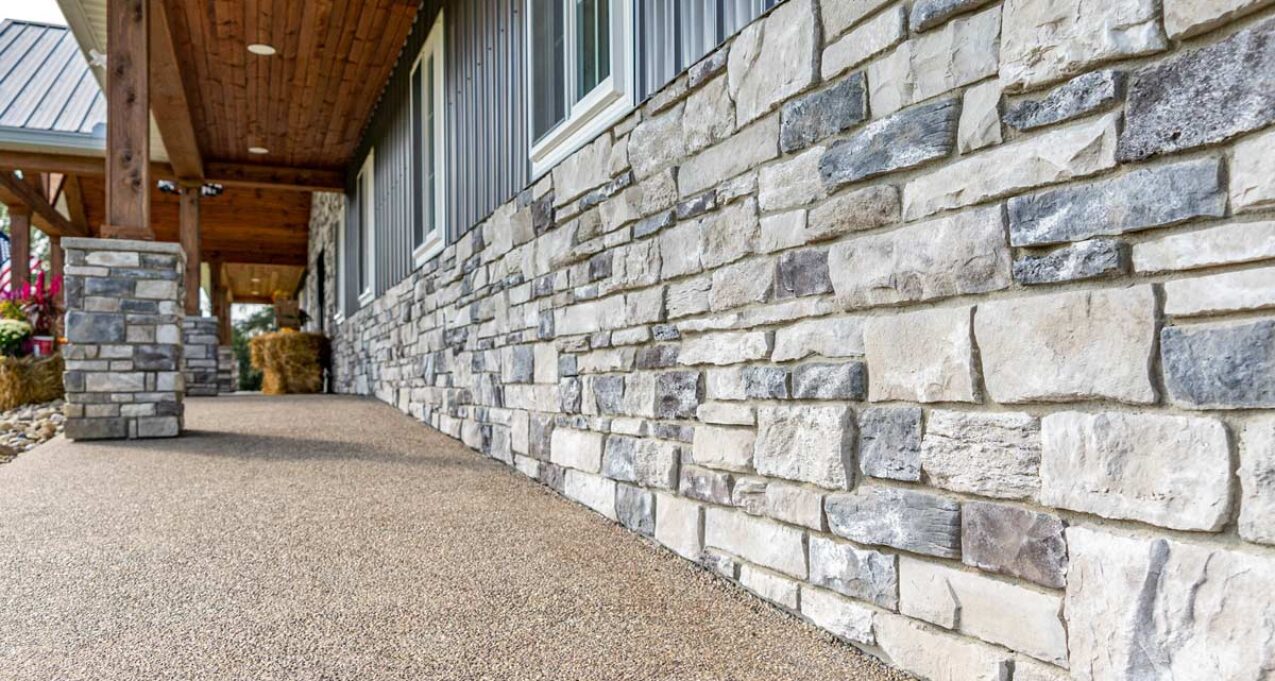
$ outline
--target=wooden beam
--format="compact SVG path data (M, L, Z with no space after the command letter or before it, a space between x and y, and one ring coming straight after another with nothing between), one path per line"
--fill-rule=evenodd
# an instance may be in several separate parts
M308 191L344 192L344 170L337 168L314 168L258 165L212 161L204 163L204 178L206 182L228 186L254 187ZM0 150L0 169L30 172L52 172L88 176L102 176L106 169L100 157ZM152 161L150 168L151 178L177 180L178 176L171 165Z
M209 259L210 269L210 279L212 314L218 318L218 337L220 346L231 344L233 338L229 294L222 281L222 262L215 259Z
M148 0L150 48L149 72L150 84L150 107L177 180L194 182L203 180L203 165L169 22L162 0Z
M201 270L200 233L200 204L201 184L195 183L182 186L179 213L179 228L180 242L186 257L184 275L185 310L187 315L198 316L200 312L200 274Z
M290 265L295 266L306 266L306 253L300 252L293 253L273 252L247 249L241 250L232 250L220 249L218 250L207 250L202 253L205 260L211 262L215 260L230 264Z
M305 191L344 191L344 171L337 169L316 169L216 162L208 162L206 169L206 176L209 182L232 186L264 187Z
M71 226L75 233L87 235L89 231L86 204L78 175L67 175L63 184L63 188Z
M0 202L10 205L21 205L33 212L37 225L51 236L87 236L87 230L77 230L67 218L63 216L30 184L18 179L6 171L0 171Z
M10 239L10 291L21 291L30 280L30 254L31 220L32 212L29 207L21 205L9 205Z
M106 88L107 109L106 220L102 228L102 237L152 240L154 236L150 223L150 193L151 187L149 129L150 120L148 0L107 0L107 65Z

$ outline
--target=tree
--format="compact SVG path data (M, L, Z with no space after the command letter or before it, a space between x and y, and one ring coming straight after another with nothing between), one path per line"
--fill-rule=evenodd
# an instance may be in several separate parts
M262 374L251 367L249 344L250 339L256 335L274 330L275 323L273 306L263 306L246 317L233 323L232 345L239 364L238 389L244 391L256 391L261 389Z

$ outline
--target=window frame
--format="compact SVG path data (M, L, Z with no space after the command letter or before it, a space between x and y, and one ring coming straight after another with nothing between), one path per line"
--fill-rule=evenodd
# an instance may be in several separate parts
M535 64L537 52L533 34L534 20L534 0L526 0L526 46L528 63L526 73L528 101L525 123L531 145L529 153L533 180L543 175L568 156L633 110L635 103L636 63L634 48L636 41L634 0L606 0L610 5L611 33L610 39L611 57L610 75L577 101L576 82L578 78L576 0L564 0L564 72L559 75L563 78L567 107L566 117L537 140L534 131Z
M360 307L365 306L375 300L376 294L376 245L375 184L375 150L373 147L368 153L356 178L359 193L358 218L358 227L361 232L360 239L366 234L366 253L361 253L363 259L358 264L361 274L366 273L366 286L359 292L358 301Z
M347 248L346 242L349 237L347 230L349 206L349 197L343 195L344 200L339 211L335 242L337 284L335 289L337 301L337 307L334 317L334 323L338 325L343 323L347 314L348 281L347 266L345 261ZM320 282L321 287L327 282ZM326 314L322 310L320 314Z
M435 109L433 113L435 175L433 184L434 208L432 216L426 216L427 206L420 206L419 216L423 221L421 242L417 244L416 225L413 223L413 265L418 268L442 251L446 244L446 217L447 213L446 170L447 152L445 114L445 47L444 15L441 9L424 44L412 65L409 76L409 115L413 125L411 135L414 155L417 145L425 145L426 139L423 120L421 140L415 139L417 118L424 114L418 109L414 89L416 79L424 76L421 68L427 58L433 57L433 97ZM413 199L413 221L418 214L415 202L424 201L425 177L415 177L417 170L413 156L413 182L418 190ZM422 165L428 162L425 149L421 149ZM425 83L421 83L421 91L424 96ZM425 229L432 222L432 229Z

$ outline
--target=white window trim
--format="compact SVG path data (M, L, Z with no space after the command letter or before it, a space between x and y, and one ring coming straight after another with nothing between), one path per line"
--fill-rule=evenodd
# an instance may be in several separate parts
M611 75L580 101L569 105L568 117L538 141L533 141L530 153L533 179L540 177L572 153L612 126L631 111L635 105L636 61L634 55L635 29L633 0L611 0L612 33L611 37L612 63ZM572 102L576 70L574 64L576 55L575 2L566 0L566 52L567 101ZM532 35L531 0L527 0L527 47L528 51L527 92L533 94L536 51ZM533 109L529 101L526 124L529 136L534 136Z
M334 322L339 325L344 321L346 316L347 276L345 259L346 241L349 236L346 232L347 224L347 214L349 210L348 195L343 195L342 208L339 212L335 243L337 266L337 278L336 295L338 304L334 318Z
M423 242L415 247L413 254L414 265L419 268L444 249L446 242L446 164L445 121L444 116L446 109L444 102L445 88L444 53L444 15L441 9L425 42L411 69L410 78L413 82L418 76L419 68L427 56L432 54L434 58L434 99L437 108L434 114L434 133L438 146L435 150L435 160L438 170L435 175L434 183L435 207L433 219L434 228L424 235ZM415 112L416 104L409 87L409 102L411 121L424 112Z
M374 148L368 154L362 165L358 175L360 203L359 229L366 231L367 248L364 262L359 263L360 268L366 268L367 286L358 296L358 301L361 307L371 303L375 298L376 285L375 281L376 245L375 195Z

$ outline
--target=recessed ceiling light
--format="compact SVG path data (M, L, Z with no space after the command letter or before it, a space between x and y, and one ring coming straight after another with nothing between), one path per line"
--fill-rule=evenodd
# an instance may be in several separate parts
M270 56L276 54L277 50L272 46L267 44L257 43L248 45L247 49L250 53L261 56Z
M266 148L258 146L253 146L248 148L248 152L252 154L261 155L267 154L270 152Z

